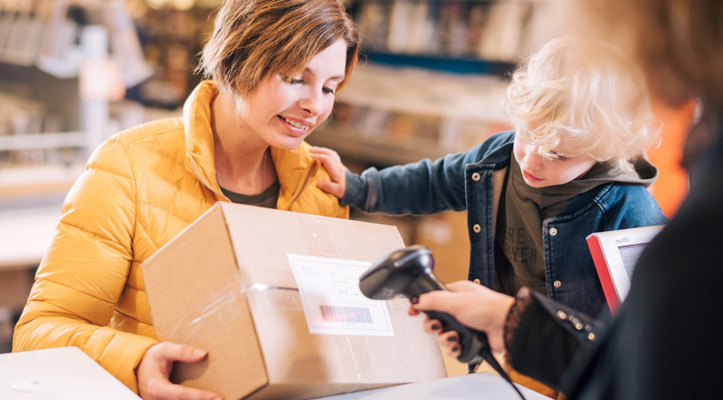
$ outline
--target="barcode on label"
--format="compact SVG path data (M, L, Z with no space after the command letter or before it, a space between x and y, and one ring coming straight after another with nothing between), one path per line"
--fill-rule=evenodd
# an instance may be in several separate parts
M369 308L336 306L320 305L323 321L344 322L366 323L368 324L372 323L371 315L370 313Z

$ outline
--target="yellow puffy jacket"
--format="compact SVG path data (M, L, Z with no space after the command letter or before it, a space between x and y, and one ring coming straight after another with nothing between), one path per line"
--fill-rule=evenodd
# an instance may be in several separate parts
M157 343L149 312L140 265L217 201L229 201L222 193L216 179L210 123L210 103L218 89L212 81L204 81L196 88L184 105L183 117L151 122L112 136L93 153L84 172L68 193L54 238L39 267L32 290L14 334L13 352L63 346L77 346L130 388L137 392L137 381L134 371L148 348ZM277 209L344 218L349 218L349 208L340 206L336 197L322 192L316 187L317 182L330 179L320 163L309 156L309 144L305 144L290 152L272 147L271 154L281 184Z

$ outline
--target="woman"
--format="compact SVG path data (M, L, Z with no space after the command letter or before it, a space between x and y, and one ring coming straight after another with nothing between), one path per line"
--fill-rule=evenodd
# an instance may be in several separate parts
M719 290L723 275L720 265L720 233L723 229L723 190L718 183L723 172L723 131L720 116L723 111L723 22L723 4L717 0L686 1L672 0L593 0L580 3L607 37L633 53L639 60L654 96L672 105L681 105L692 97L700 99L704 118L689 134L686 163L691 175L690 191L676 215L646 248L636 266L629 293L611 323L603 330L596 328L595 321L523 288L515 298L494 292L469 282L459 282L448 286L453 292L438 292L422 295L413 310L435 310L448 312L470 327L487 332L492 350L508 352L510 362L516 370L562 390L568 399L703 399L720 397L719 378L723 372L720 361L723 351L716 317L720 300ZM456 333L443 333L438 337L454 355L460 350L452 338ZM426 320L426 329L440 332L439 322Z
M94 152L85 171L68 194L55 237L38 270L31 294L15 331L13 351L77 345L130 388L145 398L216 398L215 394L170 384L168 377L174 361L196 362L205 357L206 351L172 343L158 343L152 326L141 273L141 264L217 201L229 201L348 219L348 209L338 205L337 199L318 190L315 183L330 179L323 167L310 157L305 138L330 115L336 91L342 88L355 66L359 39L348 15L336 0L227 0L220 7L210 39L204 49L199 69L213 80L202 82L186 101L182 118L157 121L125 131L109 139Z

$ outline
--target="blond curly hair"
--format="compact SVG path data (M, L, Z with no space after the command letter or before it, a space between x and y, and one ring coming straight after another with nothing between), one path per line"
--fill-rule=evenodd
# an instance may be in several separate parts
M660 129L651 111L649 97L641 71L623 53L603 42L591 38L564 36L549 41L538 51L520 64L513 73L507 89L505 109L518 135L522 135L529 142L538 145L540 154L551 158L561 149L570 152L588 156L598 161L610 161L625 169L632 169L631 161L659 140Z

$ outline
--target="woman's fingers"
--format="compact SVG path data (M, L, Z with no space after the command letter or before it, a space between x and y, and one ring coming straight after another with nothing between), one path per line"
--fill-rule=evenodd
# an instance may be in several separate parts
M169 378L174 362L181 362L192 363L202 361L207 355L207 351L187 345L168 342L162 342L151 347L147 350L136 371L140 395L146 400L182 399L197 400L211 400L222 399L219 395L214 393L171 383Z

